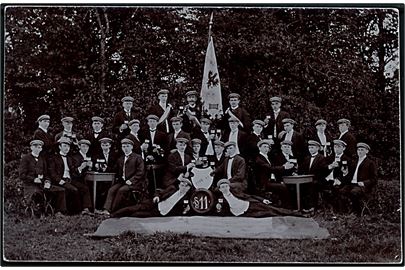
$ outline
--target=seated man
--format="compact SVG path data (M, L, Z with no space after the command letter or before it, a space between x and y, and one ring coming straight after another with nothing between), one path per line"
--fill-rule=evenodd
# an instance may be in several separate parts
M78 142L79 148L79 152L77 153L72 155L73 161L74 159L74 164L76 171L77 176L79 181L83 183L84 183L84 177L87 171L88 171L92 170L93 164L91 158L88 154L91 144L89 140L83 139Z
M353 209L356 214L361 214L361 200L366 194L370 193L377 183L377 168L375 162L367 156L370 150L370 145L361 142L357 144L357 152L358 158L356 167L353 166L343 171L344 178L343 179L343 186L340 190L340 193L344 196L348 196L351 200Z
M229 179L232 190L238 192L245 192L247 188L246 171L246 164L244 158L236 154L236 143L233 141L229 141L224 145L227 156L222 164L212 172L215 176L220 178L224 178Z
M249 217L260 217L283 216L287 215L294 216L300 216L297 212L281 208L278 208L270 205L271 202L269 200L261 198L257 196L252 196L237 192L232 190L231 186L231 182L227 179L222 179L218 181L217 186L222 194L224 199L222 200L224 205L220 206L222 215L229 215ZM217 210L219 207L217 204Z
M323 179L327 171L327 165L325 161L325 157L319 153L321 148L321 144L317 141L313 140L308 140L308 149L310 156L305 157L302 163L299 167L299 175L307 175L309 174L314 175L312 183L306 183L301 185L302 189L303 205L303 212L312 212L318 205L318 201L320 186L324 181Z
M136 205L123 208L113 213L112 216L113 218L126 216L139 217L168 216L179 216L186 215L190 213L190 198L192 191L192 183L182 175L177 179L179 181L178 188L176 188L175 184L169 186L165 189L161 191L154 196L153 200L147 199L141 203Z
M56 186L51 184L51 181L47 179L46 165L45 156L41 155L42 147L44 143L40 140L31 140L30 145L31 153L24 155L21 160L19 170L19 175L20 179L24 182L24 193L27 197L28 200L30 200L34 194L39 193L43 198L43 192L52 199L54 208L56 213L64 214L67 212L66 205L65 192L63 188Z
M69 154L71 141L67 138L62 136L59 140L59 153L49 160L49 176L54 184L64 188L66 196L66 202L68 211L73 214L80 212L83 214L91 214L89 210L92 206L89 189L85 184L78 180L78 172L73 159Z
M167 163L167 167L166 172L163 178L163 187L166 188L174 184L176 180L182 172L184 174L194 167L194 163L191 163L192 157L185 152L187 146L188 140L185 138L177 138L176 149L174 152L169 154Z
M116 153L114 153L111 149L113 140L112 139L107 137L102 137L104 138L100 138L100 145L102 150L99 154L92 156L92 158L94 165L94 169L99 172L103 172L110 173L114 172L114 169L117 158Z
M290 193L287 187L279 177L278 181L275 176L276 173L282 176L283 171L292 169L294 166L294 164L287 161L281 165L275 165L270 162L268 155L270 151L273 140L262 140L256 145L259 149L259 154L256 158L255 162L256 164L257 190L258 194L264 196L268 192L272 192L273 197L278 197L282 207L291 209L292 205L291 206L292 199Z
M214 162L214 167L217 168L223 162L225 158L224 147L224 142L220 141L221 140L218 140L214 141L214 147L215 155L213 156L209 156L209 159L208 157L209 162Z
M116 180L112 187L108 191L107 198L104 204L104 210L100 214L110 215L110 212L115 211L119 209L133 204L133 199L136 202L140 201L147 191L147 184L145 176L145 167L142 158L137 154L133 152L133 142L130 140L125 138L121 140L122 150L124 154L117 160L116 169Z

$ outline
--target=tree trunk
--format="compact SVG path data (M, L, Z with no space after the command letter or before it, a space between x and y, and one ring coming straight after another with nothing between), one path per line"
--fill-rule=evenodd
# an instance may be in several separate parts
M106 92L105 85L106 76L107 70L106 49L106 37L109 30L109 23L107 15L104 10L105 27L101 21L101 17L98 9L97 8L96 13L97 21L99 25L100 29L100 33L101 37L100 42L100 77L99 84L102 100L104 100L104 93Z

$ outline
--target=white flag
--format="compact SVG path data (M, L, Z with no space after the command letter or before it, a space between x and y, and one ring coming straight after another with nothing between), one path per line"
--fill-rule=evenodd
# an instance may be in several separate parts
M202 84L201 92L202 108L203 113L210 115L210 119L218 118L223 115L222 99L219 74L218 71L216 58L213 41L212 37L211 37L208 45L205 60L204 70Z

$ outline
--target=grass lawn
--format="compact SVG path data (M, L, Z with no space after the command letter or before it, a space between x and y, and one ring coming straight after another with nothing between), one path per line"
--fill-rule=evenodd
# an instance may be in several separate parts
M82 261L98 262L102 261L141 262L241 262L268 263L302 262L341 263L359 262L368 263L392 263L397 264L402 262L401 237L401 226L399 222L385 220L379 215L359 218L353 215L342 215L334 216L330 213L318 213L314 218L321 226L328 229L331 235L329 239L323 240L286 240L272 239L262 240L228 239L195 237L187 234L177 234L157 233L153 235L145 235L129 233L114 238L94 239L82 235L94 232L103 219L99 217L80 216L62 217L46 217L42 219L29 218L15 214L5 213L3 222L4 230L4 241L3 256L6 261L38 261L63 262Z

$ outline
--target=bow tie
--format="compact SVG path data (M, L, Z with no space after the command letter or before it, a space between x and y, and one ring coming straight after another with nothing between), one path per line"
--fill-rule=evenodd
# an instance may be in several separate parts
M229 160L234 159L235 156L231 157L229 157Z
M66 157L66 155L62 154L59 155L62 157Z
M100 134L102 132L100 131L98 132L94 131L94 134Z
M156 130L155 128L154 130L150 130L150 132L155 132Z

